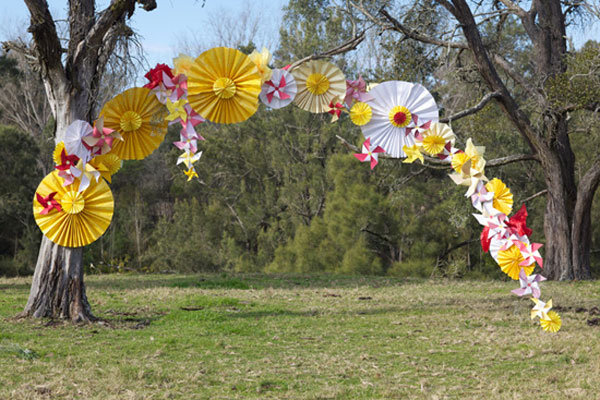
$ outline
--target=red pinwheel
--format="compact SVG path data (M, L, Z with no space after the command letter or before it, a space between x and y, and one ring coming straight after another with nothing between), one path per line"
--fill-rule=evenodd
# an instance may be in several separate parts
M343 109L343 105L341 102L337 101L337 97L329 103L329 109L327 112L333 116L331 122L334 122L338 120L341 114Z
M44 197L40 195L40 194L36 192L36 199L44 209L39 213L44 216L54 209L57 211L63 211L59 202L53 198L58 192L51 192L48 196Z
M385 150L378 145L374 150L369 149L371 148L370 138L367 138L364 142L362 146L362 153L358 154L354 154L355 157L362 162L366 162L370 161L371 170L378 164L378 153L385 153Z

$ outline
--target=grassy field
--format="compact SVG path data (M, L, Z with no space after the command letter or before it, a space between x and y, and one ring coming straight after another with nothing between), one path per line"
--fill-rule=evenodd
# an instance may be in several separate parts
M440 281L412 281L384 278L228 276L218 275L162 276L110 275L87 277L88 295L95 314L105 321L98 324L74 326L55 321L13 320L27 300L29 279L0 279L0 399L226 399L249 398L286 399L417 399L475 398L502 399L594 399L600 396L600 331L593 307L600 306L600 282L543 283L543 299L553 298L563 319L563 329L557 334L546 333L528 318L532 302L508 293L516 285L506 282Z

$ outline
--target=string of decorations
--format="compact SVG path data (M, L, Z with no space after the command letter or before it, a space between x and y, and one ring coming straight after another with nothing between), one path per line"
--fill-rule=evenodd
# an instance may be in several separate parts
M468 187L466 194L476 211L473 215L483 227L480 238L483 250L491 255L504 273L521 285L511 293L530 297L535 304L531 311L531 319L538 318L544 331L557 332L561 326L561 317L552 309L552 300L542 302L539 284L546 278L533 273L536 264L543 269L543 260L539 251L541 244L529 242L532 231L526 224L527 211L524 205L510 217L513 207L513 194L499 178L488 179L485 175L484 147L474 145L469 138L464 149L455 148L456 138L450 126L439 122L439 109L433 97L421 84L397 81L367 85L363 79L347 80L341 70L331 62L319 60L308 61L294 68L270 69L271 56L267 49L247 55L235 49L218 47L206 51L196 58L181 55L173 60L174 68L160 63L145 75L149 82L141 88L128 89L105 104L93 126L78 119L69 126L54 153L55 170L43 179L37 189L33 202L35 220L43 233L54 243L67 247L79 247L92 243L106 231L112 219L115 204L108 183L122 165L122 160L143 159L157 149L164 139L168 125L181 125L180 138L172 144L184 152L177 158L177 164L183 164L189 181L199 176L194 166L201 158L198 142L205 140L196 128L204 122L231 124L245 121L257 111L259 100L273 110L292 104L311 113L329 113L334 123L344 113L348 113L351 121L360 127L365 138L361 153L353 155L374 170L380 154L403 159L403 163L424 162L424 155L437 158L449 164L453 172L449 176L456 184Z

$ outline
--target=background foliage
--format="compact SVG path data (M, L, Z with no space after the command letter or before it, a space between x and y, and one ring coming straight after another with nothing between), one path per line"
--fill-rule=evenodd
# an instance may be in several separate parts
M105 235L84 251L87 272L127 271L160 272L188 272L207 271L384 274L407 276L503 276L491 258L481 252L478 240L480 230L469 202L447 176L447 171L386 159L372 171L339 142L337 134L359 147L363 140L360 130L344 115L338 123L330 124L330 115L316 115L291 107L271 111L262 105L249 121L231 126L206 124L199 127L206 141L201 143L202 157L197 169L201 179L189 182L175 163L179 151L169 144L178 137L178 127L172 127L162 146L144 162L128 161L110 184L115 198L114 220ZM468 55L405 42L387 33L372 33L359 52L338 56L333 60L352 80L360 73L371 82L394 79L421 82L432 91L446 115L476 104L485 92ZM50 170L52 145L49 133L23 132L13 126L0 126L0 195L0 276L32 273L41 236L31 216L31 200L38 182ZM352 35L349 16L325 0L290 0L281 26L279 48L274 49L273 66L281 66L312 53L331 48ZM452 124L461 148L468 137L485 146L488 159L526 151L525 145L493 102L478 113ZM488 170L487 176L503 178L515 195L515 208L527 201L534 241L543 243L542 222L544 196L527 199L544 188L537 163L527 162ZM598 84L578 75L583 63L597 63L600 58L599 43L589 42L582 50L573 53L571 67L562 78L547 84L557 102L571 101L572 93L585 91L587 97L597 95ZM509 18L503 32L489 31L485 40L498 46L495 50L527 72L527 46L523 44L521 27ZM583 151L598 140L599 122L574 113L572 123L577 125L573 146ZM444 28L430 1L419 2L420 11L408 14L408 22L431 34ZM0 56L0 89L27 68L6 56ZM226 43L248 52L262 43ZM594 226L594 245L600 245L600 231ZM52 132L52 121L48 122L46 132ZM0 122L10 122L1 113Z

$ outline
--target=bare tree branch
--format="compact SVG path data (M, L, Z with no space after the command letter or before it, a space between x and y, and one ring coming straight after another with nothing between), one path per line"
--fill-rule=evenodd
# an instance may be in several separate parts
M496 91L487 94L481 99L479 103L472 107L461 111L450 116L442 118L438 121L445 123L451 123L451 122L475 113L479 111L484 108L487 103L491 100L500 96L500 92Z
M521 201L523 203L525 203L534 199L538 197L548 193L548 190L546 189L543 190L538 192L526 198Z
M292 63L289 69L290 71L296 68L303 63L312 60L327 58L329 58L339 54L342 54L356 49L359 44L366 38L365 31L362 31L349 40L336 47L322 53L314 54L303 58L299 60Z
M443 40L434 38L424 34L412 29L409 29L388 13L385 9L381 9L380 14L384 16L391 24L391 28L388 28L400 32L410 38L421 42L435 45L443 47L461 49L469 49L468 45L465 43L450 41Z

